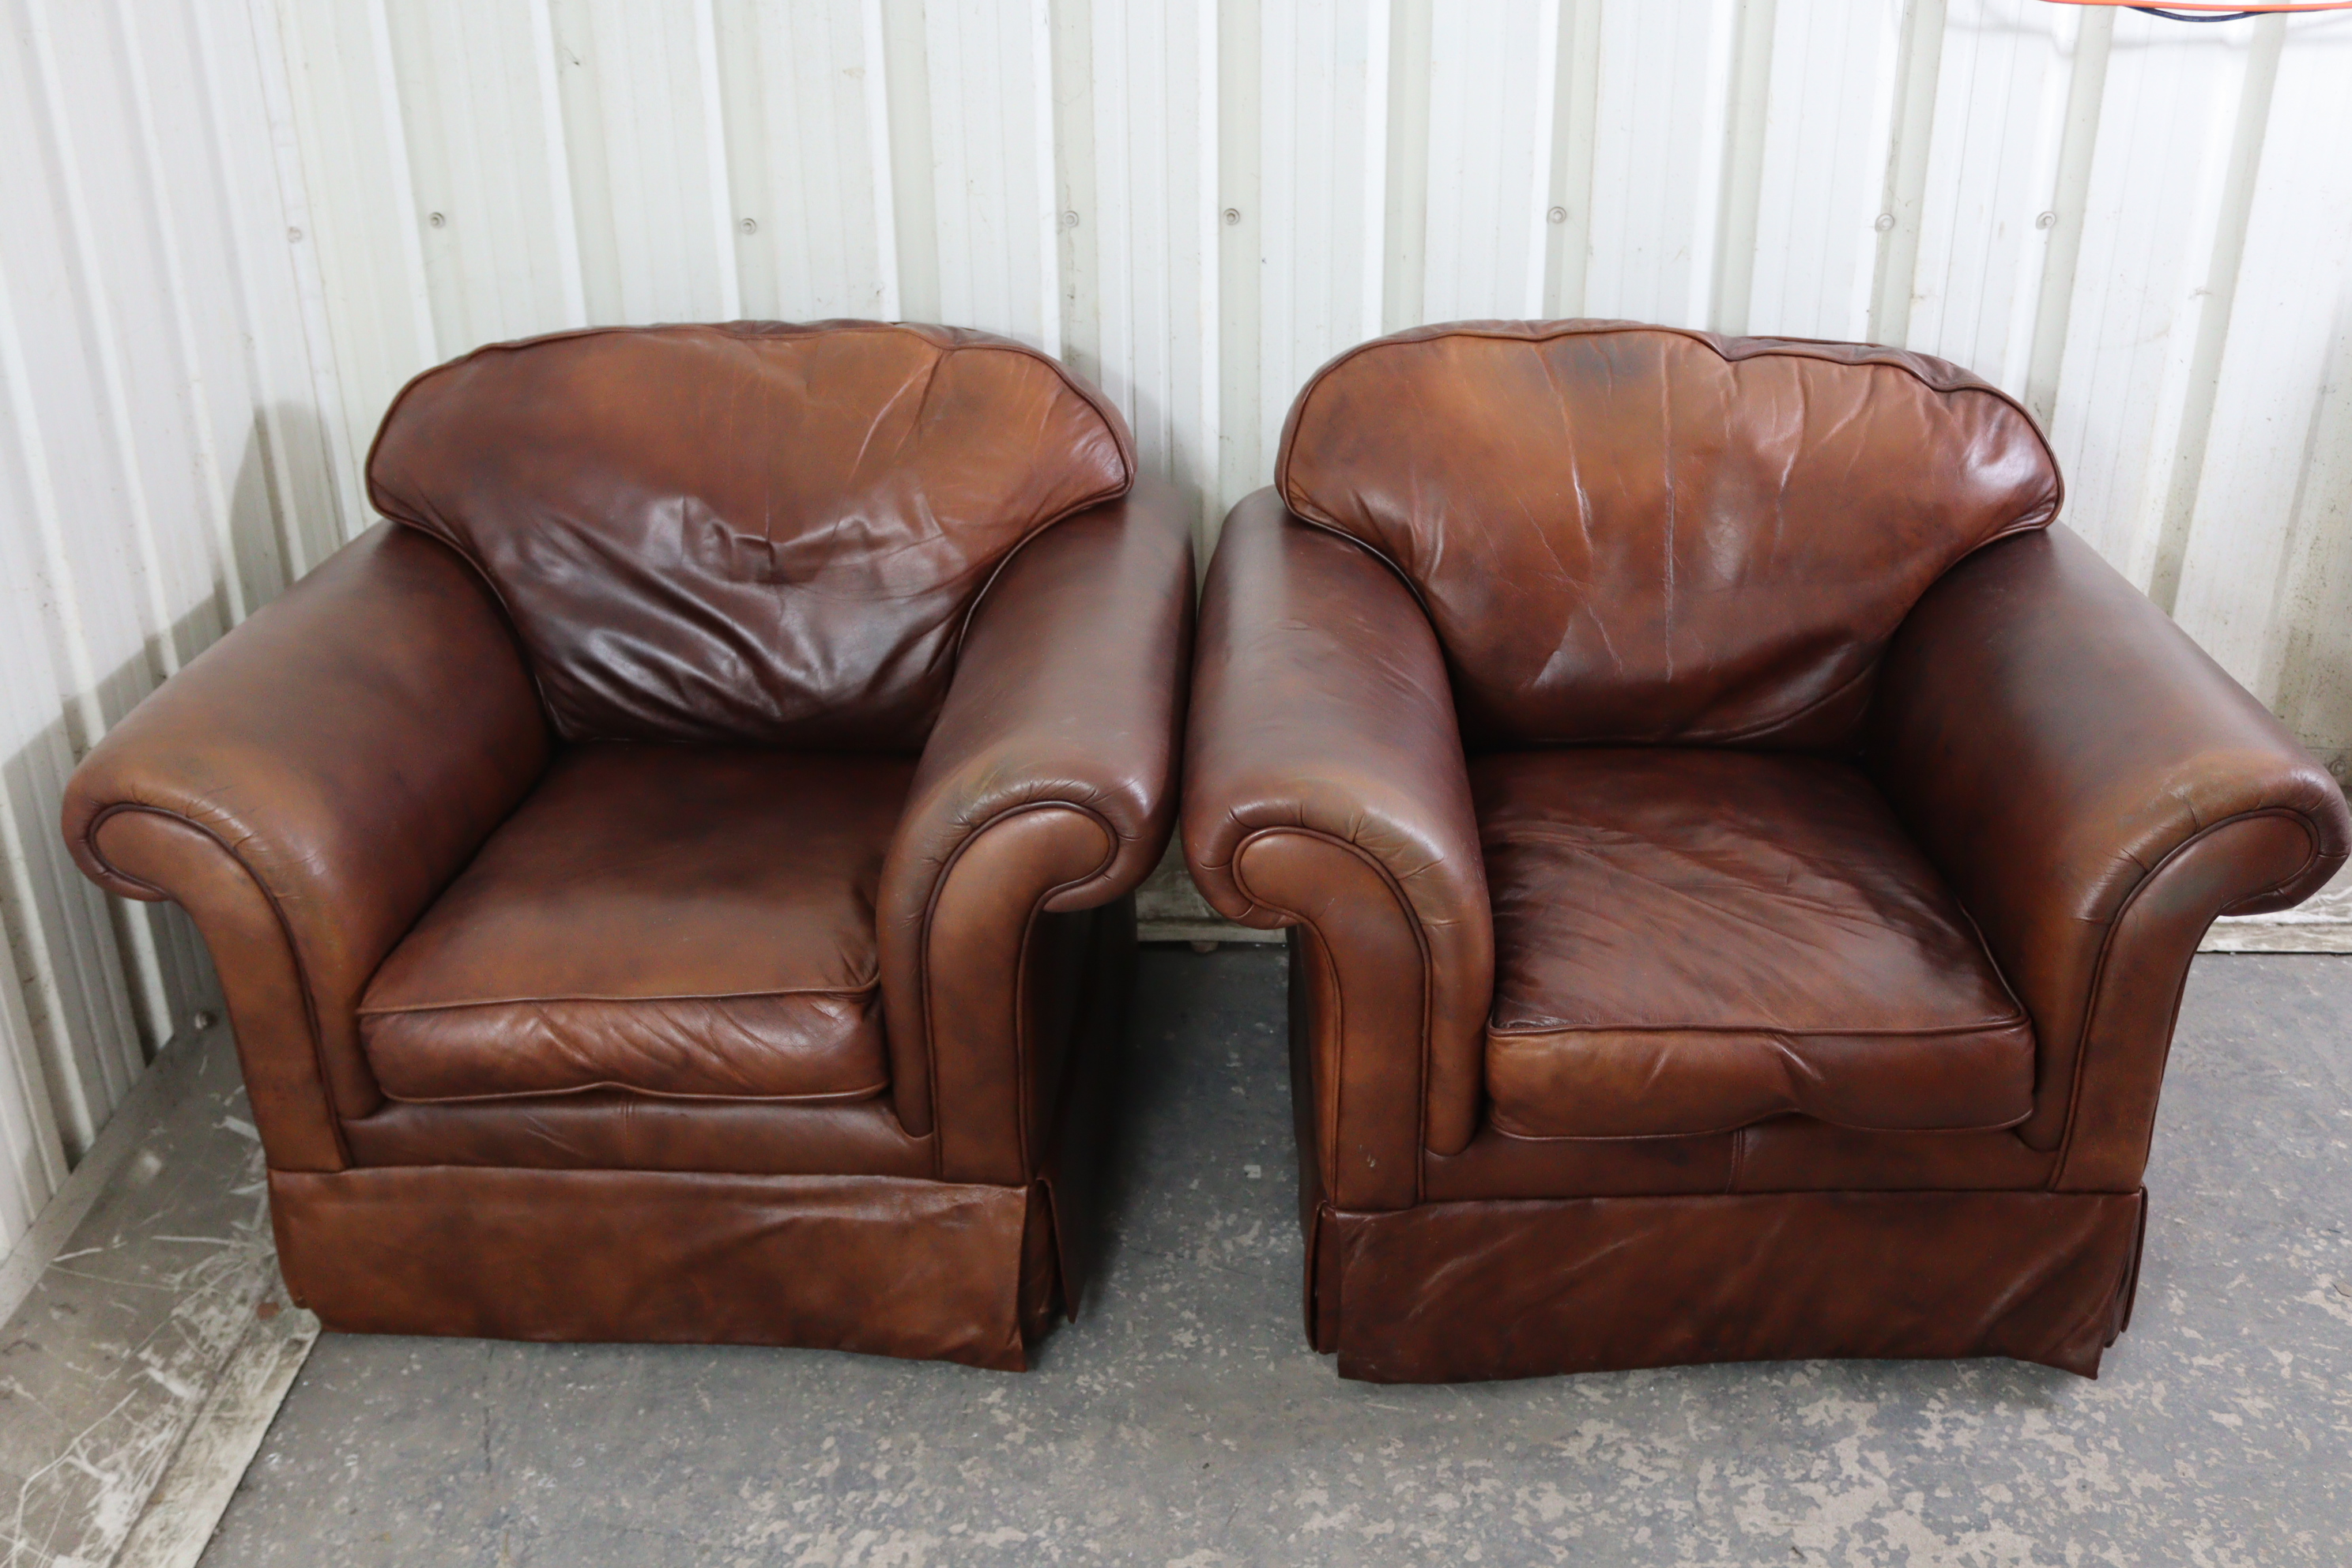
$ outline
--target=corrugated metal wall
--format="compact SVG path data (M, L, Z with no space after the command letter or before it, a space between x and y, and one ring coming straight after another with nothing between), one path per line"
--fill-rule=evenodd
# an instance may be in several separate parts
M2340 768L2352 747L2352 16L2197 25L2022 0L0 0L0 340L5 387L5 905L19 986L0 986L0 1240L15 1236L155 1045L213 995L200 953L177 916L106 908L54 845L58 786L78 752L177 664L367 520L355 467L391 395L415 370L481 342L588 322L852 314L941 320L1005 331L1070 357L1128 410L1147 460L1199 499L1204 543L1223 507L1265 479L1290 395L1322 359L1380 330L1472 316L1624 316L1747 331L1892 341L1956 359L2022 395L2051 426L2073 483L2070 520Z
M110 905L70 865L57 831L61 788L78 756L152 687L337 544L349 530L334 493L345 411L329 366L310 353L330 342L315 269L306 274L299 156L273 135L269 106L287 100L278 54L260 47L243 5L121 0L0 0L0 904L12 965L0 998L0 1244L16 1240L164 1041L219 1000L200 942L175 909Z

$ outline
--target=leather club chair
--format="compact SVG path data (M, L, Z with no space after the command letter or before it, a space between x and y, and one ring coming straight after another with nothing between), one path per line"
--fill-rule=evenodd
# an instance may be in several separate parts
M1361 345L1320 371L1291 409L1274 488L1244 500L1226 524L1206 583L1187 752L1183 829L1192 871L1211 902L1236 921L1290 929L1291 1023L1311 1341L1352 1378L1430 1382L1765 1358L2008 1356L2091 1374L2128 1317L2145 1221L2144 1166L2184 973L2212 917L2291 906L2347 858L2347 814L2336 784L2264 710L2056 519L2062 484L2047 444L2013 400L1947 363L1885 349L1581 321L1431 327Z
M569 1341L681 1341L824 1346L1019 1369L1057 1298L1076 1309L1097 1093L1134 948L1131 898L1170 836L1193 595L1188 524L1170 494L1136 488L1129 434L1097 392L1022 345L966 331L837 322L593 331L489 348L421 375L395 401L368 461L371 499L387 518L167 682L95 748L71 783L64 829L82 868L111 892L185 906L218 967L265 1152L279 1257L290 1292L333 1329Z

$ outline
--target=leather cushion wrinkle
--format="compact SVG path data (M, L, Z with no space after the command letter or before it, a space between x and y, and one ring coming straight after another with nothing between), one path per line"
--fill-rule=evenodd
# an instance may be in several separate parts
M407 1101L464 1100L611 1089L667 1097L800 1100L856 1099L879 1093L888 1081L878 1002L874 904L882 859L912 774L909 760L609 742L572 748L387 960L362 999L362 1042L388 1097Z
M438 537L474 562L509 610L559 736L895 750L918 749L945 699L966 614L998 566L1029 535L1072 513L1126 493L1134 472L1131 441L1117 412L1078 377L1030 348L983 333L932 327L841 321L593 330L489 347L422 374L396 397L368 463L370 496L387 515Z
M1415 584L1447 654L1465 735L1474 747L1565 743L1753 743L1793 750L1842 749L1859 732L1877 658L1912 605L1949 565L1994 538L2048 523L2062 499L2056 466L2032 419L2005 395L1940 360L1863 345L1738 339L1621 322L1457 322L1376 340L1333 361L1298 395L1285 431L1276 483L1292 511L1374 548Z
M1622 1138L1718 1133L1792 1111L1843 1127L1877 1131L1969 1130L2010 1126L2028 1114L2035 1078L2032 1028L1954 898L1863 774L1840 762L1780 754L1649 748L1491 754L1470 764L1496 918L1496 982L1486 1050L1495 1126L1519 1136Z

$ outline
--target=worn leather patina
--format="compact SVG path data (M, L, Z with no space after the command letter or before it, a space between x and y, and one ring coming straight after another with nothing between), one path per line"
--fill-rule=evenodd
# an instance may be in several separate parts
M1578 321L1454 323L1378 339L1325 366L1293 405L1274 486L1234 509L1207 574L1187 751L1183 837L1195 881L1229 918L1288 929L1309 1336L1350 1376L1414 1382L1788 1357L2011 1355L2089 1374L2127 1319L2146 1208L2141 1182L2175 1011L2197 942L2216 915L2291 906L2343 866L2352 828L2340 791L2273 717L2061 523L2057 466L2021 407L1955 365L1895 350Z
M64 830L81 868L111 892L185 905L219 969L271 1175L272 1208L289 1289L331 1328L395 1332L816 1345L1020 1367L1055 1299L1076 1310L1102 1079L1134 944L1131 894L1168 843L1192 618L1190 518L1165 487L1135 484L1131 440L1115 410L1082 380L1022 344L950 329L841 322L600 330L491 347L422 375L396 399L369 462L370 493L388 517L192 663L108 733L71 782Z

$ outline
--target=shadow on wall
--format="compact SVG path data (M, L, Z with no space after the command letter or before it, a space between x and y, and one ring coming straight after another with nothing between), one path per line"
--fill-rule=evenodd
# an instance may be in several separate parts
M310 566L340 546L341 531L322 427L310 408L289 405L251 419L227 493L226 540L215 538L214 517L158 515L158 556L210 561L214 574L207 590L166 627L147 629L135 653L94 677L87 695L67 689L72 672L64 667L47 721L19 734L0 764L0 811L7 815L13 861L0 879L0 918L21 1007L5 1007L31 1058L0 1078L0 1096L39 1095L47 1104L22 1108L34 1133L0 1176L0 1198L21 1196L30 1215L93 1140L145 1067L173 1037L193 1031L197 1014L221 1014L220 988L193 922L175 906L113 900L81 877L60 837L61 807L67 779L91 744L161 683L170 664L187 664L226 632L238 609L249 614L276 597L289 582L289 542ZM87 607L95 584L77 584ZM272 462L271 437L283 445Z

